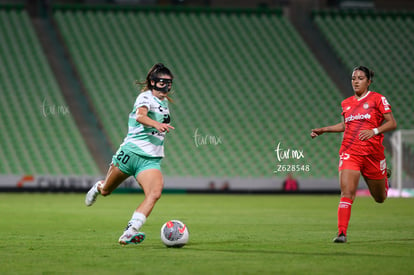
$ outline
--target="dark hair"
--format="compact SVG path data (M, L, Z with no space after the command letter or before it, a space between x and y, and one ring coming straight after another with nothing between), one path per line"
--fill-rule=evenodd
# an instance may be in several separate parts
M174 77L170 70L162 63L158 63L154 65L153 65L151 69L149 71L144 82L134 81L138 85L142 85L141 91L144 91L151 90L154 88L151 84L151 80L153 80L157 78L159 78L163 75L167 75L171 77L172 80ZM173 101L168 97L167 95L167 99L170 101Z
M353 69L353 72L358 70L364 72L364 73L368 80L371 80L371 82L373 81L374 73L373 71L368 68L364 66L358 66Z

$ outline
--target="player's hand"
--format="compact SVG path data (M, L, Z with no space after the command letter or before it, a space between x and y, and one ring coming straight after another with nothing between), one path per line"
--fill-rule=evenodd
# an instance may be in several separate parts
M164 123L159 123L156 127L157 131L160 132L166 132L164 131L169 132L170 130L171 129L175 129L174 127L168 124Z
M368 130L361 130L359 134L359 139L363 141L366 140L370 139L371 138L375 135L374 131L370 129L366 129Z
M311 135L310 133L312 139L318 136L323 134L324 133L323 128L315 128L317 129L312 129L311 131Z

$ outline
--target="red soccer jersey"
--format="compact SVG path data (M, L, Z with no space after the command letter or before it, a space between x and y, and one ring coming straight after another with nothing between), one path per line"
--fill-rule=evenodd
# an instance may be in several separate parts
M386 98L380 94L369 90L366 95L358 99L352 96L342 101L341 106L345 124L345 129L342 144L339 153L341 154L345 152L349 154L360 155L366 155L383 153L384 147L382 143L384 138L383 134L378 134L367 140L363 141L359 140L359 134L361 130L377 128L383 123L384 119L383 114L391 112L391 107Z

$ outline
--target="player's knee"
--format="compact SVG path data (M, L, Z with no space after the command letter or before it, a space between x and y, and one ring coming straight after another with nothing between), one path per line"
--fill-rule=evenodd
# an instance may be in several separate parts
M147 196L150 200L155 202L159 200L161 196L162 192L162 190L152 190Z
M156 192L153 194L154 198L155 201L159 200L161 196L162 192L161 191L157 191L159 192Z

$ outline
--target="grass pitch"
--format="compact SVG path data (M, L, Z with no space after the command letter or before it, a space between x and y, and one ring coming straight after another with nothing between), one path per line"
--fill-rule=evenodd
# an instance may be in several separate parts
M106 198L100 197L93 207L84 207L84 194L16 194L2 193L0 199L0 274L55 274L59 273L78 274L414 274L414 199L402 199L390 198L383 204L377 204L370 198L358 197L353 206L347 244L335 244L331 242L336 232L336 214L339 197L334 195L324 196L284 195L190 195L164 194L142 229L147 235L147 239L140 245L120 246L117 241L136 206L143 198L143 194L114 194ZM190 242L183 248L166 248L160 241L160 228L168 219L179 219L187 224L190 234Z

